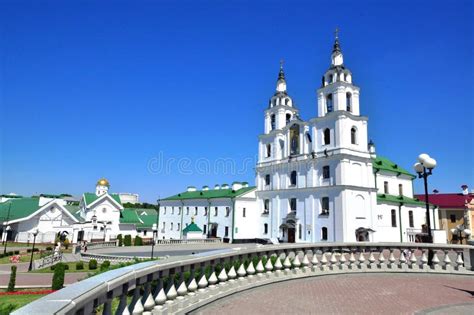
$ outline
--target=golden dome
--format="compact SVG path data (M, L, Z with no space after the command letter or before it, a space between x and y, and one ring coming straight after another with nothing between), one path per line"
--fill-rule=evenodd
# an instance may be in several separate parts
M98 180L97 185L100 186L105 186L109 187L110 185L107 179L103 178L102 178Z

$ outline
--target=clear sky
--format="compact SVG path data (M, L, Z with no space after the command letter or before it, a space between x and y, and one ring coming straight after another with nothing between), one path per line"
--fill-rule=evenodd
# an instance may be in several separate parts
M438 166L430 180L430 190L436 188L442 192L458 192L462 183L474 187L473 164L473 1L96 1L1 1L0 5L0 84L1 126L0 193L34 194L41 193L70 193L77 196L95 189L95 183L102 176L110 180L112 192L137 192L143 201L149 201L182 191L189 185L201 186L243 181L254 182L254 165L257 152L258 135L263 132L263 113L275 88L280 59L284 59L289 93L295 100L303 119L315 118L317 110L315 90L319 87L321 74L329 67L334 28L338 25L345 64L352 71L355 84L361 88L361 113L369 117L369 135L376 144L379 155L388 157L410 170L418 154L425 152L438 160ZM415 189L421 193L421 180L416 180Z

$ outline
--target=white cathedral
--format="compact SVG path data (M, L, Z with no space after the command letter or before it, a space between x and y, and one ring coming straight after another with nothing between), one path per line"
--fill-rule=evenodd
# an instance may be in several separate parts
M413 197L413 181L415 176L388 159L376 156L374 143L368 141L368 118L360 114L359 94L360 88L353 84L353 75L345 65L339 41L336 35L331 57L331 65L322 77L321 85L317 91L317 116L307 121L301 119L294 102L288 93L284 71L281 64L276 86L276 91L269 101L265 114L264 132L259 138L256 186L242 190L241 186L234 187L217 185L213 190L206 186L201 190L191 187L185 192L161 200L160 223L160 238L183 238L181 230L193 220L203 231L203 235L209 237L220 237L232 242L254 239L265 239L283 242L318 242L322 241L341 242L369 241L378 242L413 242L426 222L425 204ZM434 242L446 242L445 232L433 230ZM438 214L434 210L430 212L432 222L438 222ZM219 205L224 209L219 212Z

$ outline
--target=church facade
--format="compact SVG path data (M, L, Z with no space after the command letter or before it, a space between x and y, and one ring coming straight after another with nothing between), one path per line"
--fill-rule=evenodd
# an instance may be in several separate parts
M327 71L322 75L321 84L317 91L317 116L306 121L300 118L298 108L288 92L284 70L281 64L274 95L270 99L264 114L264 132L259 136L256 178L255 202L246 209L256 215L253 224L244 225L245 235L250 239L263 238L281 242L318 242L322 241L341 242L369 241L380 242L396 242L415 241L415 235L419 233L426 221L424 203L413 197L413 181L415 176L390 160L376 156L375 145L368 139L368 117L361 115L359 98L360 88L353 83L353 74L345 65L339 40L336 36L331 56L331 63ZM181 234L176 233L170 234L165 232L163 237L181 238ZM431 222L438 221L437 212L431 211ZM227 226L240 231L243 229L228 221ZM191 205L197 204L198 200L187 200ZM444 236L436 238L442 241Z

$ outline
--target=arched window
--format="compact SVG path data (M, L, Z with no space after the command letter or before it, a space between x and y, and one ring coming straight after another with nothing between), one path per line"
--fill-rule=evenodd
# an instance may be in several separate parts
M288 124L291 120L292 115L288 113L286 115L286 122L287 126Z
M285 105L289 105L290 100L291 99L287 98L285 100Z
M324 141L323 141L325 145L329 145L331 141L330 140L331 136L330 138L330 129L328 128L327 127L324 131Z
M291 198L290 201L290 210L292 211L296 211L297 209L297 202L296 198Z
M173 222L171 222L170 227L170 231L174 230L173 229Z
M392 227L396 227L397 225L396 214L396 210L392 209L391 212L391 225Z
M384 194L389 194L389 190L388 181L384 181Z
M331 84L333 81L333 76L331 73L328 77L328 84Z
M275 115L273 115L275 114L271 115L271 130L274 130L275 128Z
M351 130L351 144L357 144L357 131L355 127L352 127Z
M270 179L271 179L269 174L265 175L265 186L269 186L270 184Z
M270 201L269 199L265 199L264 202L264 213L268 214L269 213L270 205Z
M326 105L327 113L329 113L333 111L333 99L332 94L328 94L326 98Z
M300 128L298 124L294 124L290 129L290 154L293 155L299 154L300 152L299 144Z
M226 217L229 217L230 213L230 207L226 207Z
M199 215L198 214L198 207L195 207L195 216Z
M189 210L190 210L188 206L186 209L186 214L189 215Z
M321 200L321 214L326 215L330 214L329 213L329 197L323 197Z
M264 234L268 234L268 225L266 222L264 225Z
M290 175L290 185L292 186L296 186L297 182L297 173L296 171L292 171Z
M271 144L267 144L266 147L266 157L271 157Z
M208 214L208 207L204 207L204 216L207 216Z
M321 240L326 241L327 241L328 237L328 234L327 227L322 227L321 232Z
M350 92L347 92L346 95L346 110L350 112L352 111L352 96Z
M410 210L409 213L409 227L414 227L414 222L413 211Z
M215 207L215 212L214 216L218 216L218 207Z

